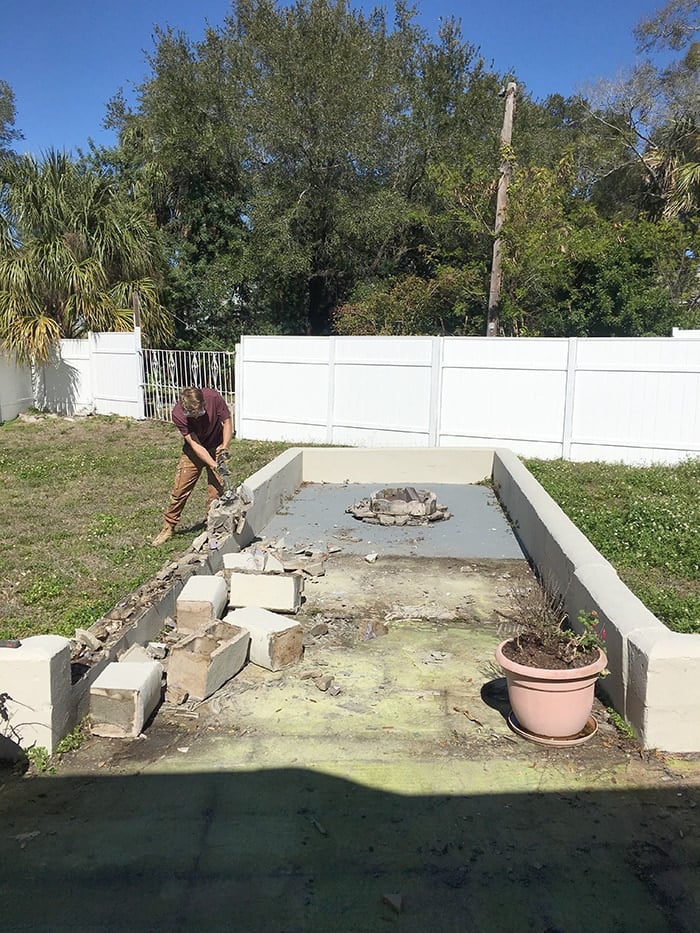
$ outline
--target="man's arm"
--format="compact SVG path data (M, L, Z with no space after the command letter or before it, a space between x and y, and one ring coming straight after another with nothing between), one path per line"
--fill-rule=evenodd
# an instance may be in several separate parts
M222 449L227 449L232 437L232 422L230 417L222 422L223 433L222 438L222 443L217 448L217 455Z
M202 444L199 441L196 435L190 433L184 436L185 442L189 444L197 456L208 466L215 470L216 470L216 462Z

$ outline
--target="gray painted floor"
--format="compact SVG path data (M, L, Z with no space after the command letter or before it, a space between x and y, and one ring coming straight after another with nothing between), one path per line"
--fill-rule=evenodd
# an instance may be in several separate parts
M452 513L451 519L423 526L382 526L365 524L344 511L383 487L366 484L309 484L302 487L265 528L265 537L284 538L286 548L299 548L306 545L342 544L344 554L364 554L375 551L385 556L407 556L500 559L521 559L525 556L493 492L488 487L471 485L434 484L428 487ZM405 484L423 488L418 484Z

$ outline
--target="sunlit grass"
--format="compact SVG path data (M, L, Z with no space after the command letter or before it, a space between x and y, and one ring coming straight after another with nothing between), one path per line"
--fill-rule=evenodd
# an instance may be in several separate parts
M700 632L700 459L688 460L676 466L634 467L601 463L530 460L525 461L528 468L566 513L610 562L630 589L671 629L681 632Z
M75 627L87 627L132 590L153 576L169 557L185 550L201 529L206 497L205 479L201 480L186 508L176 536L166 545L156 550L148 543L160 528L182 442L174 426L154 421L139 422L113 417L93 417L70 420L43 416L36 424L17 420L0 425L0 480L2 491L0 566L0 639L46 633L73 635ZM276 456L289 445L259 442L233 441L231 467L234 479L242 480Z

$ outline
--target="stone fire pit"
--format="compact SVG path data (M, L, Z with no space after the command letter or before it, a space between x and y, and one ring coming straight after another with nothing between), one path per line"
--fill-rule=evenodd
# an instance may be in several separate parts
M439 504L436 495L428 490L418 490L413 487L383 488L345 510L357 519L370 524L391 525L423 525L450 518L450 513L446 506Z

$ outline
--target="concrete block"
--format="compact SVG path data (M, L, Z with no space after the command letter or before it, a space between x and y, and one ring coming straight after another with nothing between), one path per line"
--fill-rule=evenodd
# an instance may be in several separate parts
M299 623L259 607L245 607L226 614L225 621L249 630L250 638L249 660L253 663L269 670L276 671L290 666L301 660L303 654L302 629Z
M113 662L108 664L92 685L90 691L90 712L92 733L108 737L137 737L141 732L144 725L156 707L161 697L161 682L163 667L157 660L147 662Z
M45 747L51 754L56 745L69 729L73 710L72 700L70 644L68 639L54 635L40 635L23 639L19 648L0 648L0 693L5 696L3 714L0 718L0 734L23 748L34 746Z
M299 573L281 575L261 573L254 574L237 571L231 571L229 586L229 604L231 608L246 607L257 607L280 612L297 612L300 607L303 588L303 576Z
M197 575L189 578L179 595L176 602L176 617L179 633L191 633L196 632L206 627L212 622L220 619L227 604L227 585L222 576Z
M201 632L188 636L173 647L168 669L168 686L183 688L190 696L200 699L208 697L240 671L247 660L250 637L248 630L230 622L222 621L213 624Z

